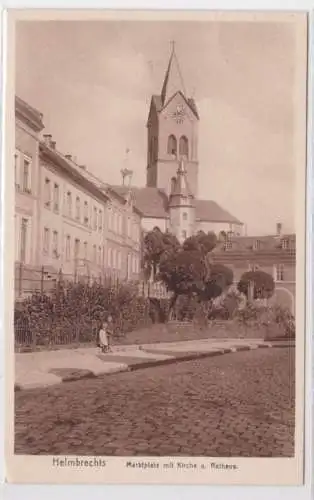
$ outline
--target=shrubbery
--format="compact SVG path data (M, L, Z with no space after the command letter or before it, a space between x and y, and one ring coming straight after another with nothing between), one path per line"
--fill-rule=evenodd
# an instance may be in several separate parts
M237 323L247 329L252 328L259 329L263 334L266 339L277 338L295 339L295 319L290 310L279 305L271 305L263 306L252 303L248 303L244 308L237 311L234 317Z
M113 317L116 335L120 335L137 328L143 327L150 323L149 314L149 301L138 295L137 287L127 284L121 284L114 287L108 287L98 284L89 285L81 283L61 283L57 284L51 297L37 293L19 304L19 308L15 312L15 334L17 343L34 343L41 345L58 344L76 342L85 342L96 340L101 321L105 320L109 314Z

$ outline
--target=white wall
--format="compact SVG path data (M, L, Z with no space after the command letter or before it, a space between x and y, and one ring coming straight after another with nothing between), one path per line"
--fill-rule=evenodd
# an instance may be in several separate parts
M143 217L141 222L143 231L147 232L152 230L156 227L160 227L159 228L162 232L166 232L168 225L169 227L169 223L168 219L155 218L151 217Z
M197 230L201 230L207 233L207 232L214 231L217 235L222 231L229 232L227 231L232 231L235 233L239 233L239 235L243 235L243 226L235 224L224 222L215 222L199 221Z
M80 241L80 249L78 257L80 259L89 261L89 270L94 271L90 274L94 274L102 267L104 262L105 230L105 204L96 199L78 185L73 183L66 177L57 171L50 168L47 165L41 164L41 179L40 202L41 208L40 231L40 236L38 244L41 249L42 261L42 265L48 265L58 269L62 268L65 274L74 274L76 267L74 260L74 247L76 239ZM50 240L48 252L44 253L44 232L45 228L49 229L50 235ZM57 231L58 235L58 255L54 255L52 250L53 238L53 231ZM54 208L54 184L59 185L59 191L58 210ZM47 204L47 198L46 179L50 180L50 205ZM70 259L67 258L66 251L66 240L68 235L70 238ZM76 202L77 196L80 201L80 208L79 219L77 219ZM71 215L69 213L68 192L71 192L72 206ZM85 222L84 218L86 214L84 202L88 202L88 222ZM97 209L97 228L94 227L94 209ZM87 242L87 254L85 255L84 243ZM96 260L94 260L94 245L96 245ZM101 211L101 226L99 215ZM83 267L83 261L78 264Z

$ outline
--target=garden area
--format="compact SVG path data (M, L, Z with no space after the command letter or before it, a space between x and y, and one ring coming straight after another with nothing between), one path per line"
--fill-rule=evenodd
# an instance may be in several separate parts
M157 228L145 235L143 258L144 279L152 278L161 282L171 294L170 298L158 299L140 295L138 283L123 282L110 286L97 283L90 284L64 281L61 274L50 295L38 292L16 305L14 317L15 345L17 350L53 349L62 346L96 344L101 324L110 315L113 319L114 329L113 344L138 344L211 338L258 338L270 339L277 338L292 339L295 335L295 321L290 311L277 305L269 305L268 300L274 292L274 282L272 277L262 271L251 271L244 273L239 283L235 287L231 268L213 262L212 251L217 244L216 235L200 232L180 245L174 236L169 233L163 233Z

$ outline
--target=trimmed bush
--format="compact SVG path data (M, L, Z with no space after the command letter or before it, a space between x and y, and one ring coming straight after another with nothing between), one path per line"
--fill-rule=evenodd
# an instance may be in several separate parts
M273 277L269 274L263 271L257 270L259 271L250 271L243 274L238 284L238 290L242 293L248 298L249 290L249 283L252 282L254 289L254 299L266 299L271 297L274 293L275 285Z

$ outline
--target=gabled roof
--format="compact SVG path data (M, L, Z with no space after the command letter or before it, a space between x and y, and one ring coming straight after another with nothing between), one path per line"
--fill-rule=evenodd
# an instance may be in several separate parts
M159 218L169 219L169 215L168 206L169 208L168 197L164 191L155 187L131 187L134 198L134 203L137 209L141 212L144 217ZM200 221L219 222L242 224L239 220L221 207L215 202L211 200L196 200L192 200L196 210L196 220ZM121 196L125 196L129 188L126 186L111 186L111 188Z
M201 221L218 222L224 222L238 224L242 225L243 223L224 209L214 201L209 200L195 199L196 211L196 219Z
M178 91L180 94L185 100L197 118L199 120L199 116L196 104L193 98L188 98L180 91ZM153 95L152 98L152 103L155 107L156 111L159 113L164 107L161 96L157 95ZM166 101L164 104L167 105L173 96L171 96L170 100Z
M141 212L143 216L147 217L158 218L170 218L167 210L168 206L168 199L166 194L164 191L154 187L131 187L132 195L133 193L135 207ZM126 186L111 186L111 188L121 196L126 196L128 192L129 188Z
M153 107L155 108L158 114L164 107L166 107L171 100L175 95L179 93L183 97L187 104L195 115L198 120L199 116L197 109L196 104L193 98L186 97L186 92L182 75L177 57L173 46L163 83L161 93L160 95L153 95L151 102L150 115Z
M275 255L280 255L280 263L282 264L288 260L295 259L296 248L295 243L295 234L290 234L288 235L275 235L253 236L242 236L234 237L233 235L229 235L226 240L221 239L213 251L213 257L217 258L223 262L234 262L234 259L243 258L251 260L252 259L262 259L266 256L272 255L272 259ZM272 263L277 262L273 260Z

